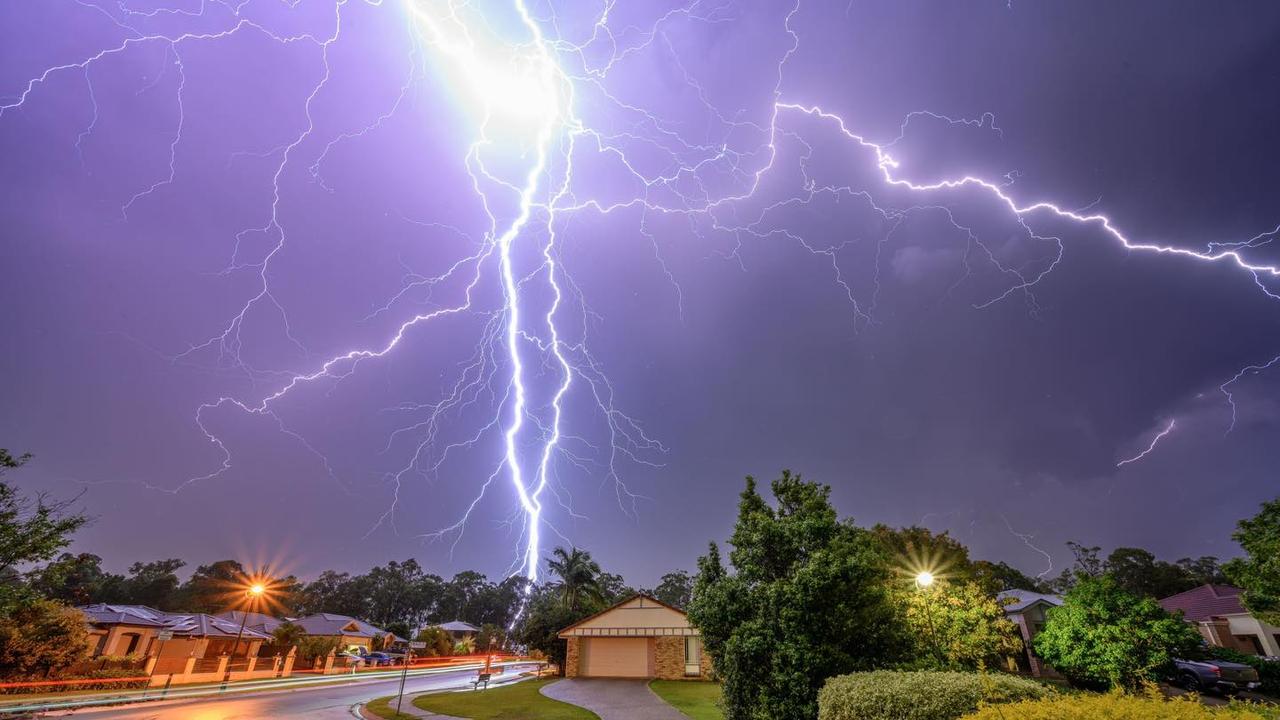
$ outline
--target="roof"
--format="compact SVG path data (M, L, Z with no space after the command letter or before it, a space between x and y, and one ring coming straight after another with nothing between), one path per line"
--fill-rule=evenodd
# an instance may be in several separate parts
M372 638L376 636L390 635L397 640L403 639L356 618L348 616L329 613L317 613L308 616L291 620L293 624L301 626L307 635L332 636L340 635Z
M1160 605L1167 611L1174 613L1181 611L1185 620L1193 622L1199 622L1217 616L1247 614L1239 599L1241 589L1228 585L1215 585L1208 584L1159 600Z
M576 636L619 636L642 637L664 635L698 635L699 631L691 626L684 611L644 594L636 594L575 623L561 630L557 636L561 638ZM614 625L606 625L597 621L608 615L618 613L621 618L623 611L631 611L625 623ZM673 623L669 613L674 613L678 616Z
M275 630L289 621L280 619L263 613L237 611L230 611L216 614L216 617L239 625L243 618L246 627L268 635L273 634Z
M462 621L451 621L453 622L443 623L435 626L449 632L478 632L480 628Z
M997 598L1004 606L1005 613L1016 613L1021 612L1034 605L1041 602L1056 606L1060 606L1063 602L1061 596L1050 594L1045 594L1022 590L1008 590L998 594Z
M241 629L238 623L214 616L201 613L170 613L139 605L115 605L103 603L79 607L92 625L123 625L162 628L172 631L176 635L192 637L234 637L241 636ZM242 637L247 638L269 639L270 635L245 626Z

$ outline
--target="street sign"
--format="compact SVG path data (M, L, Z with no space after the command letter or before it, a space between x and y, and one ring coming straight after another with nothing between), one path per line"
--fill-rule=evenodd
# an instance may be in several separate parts
M410 641L409 644L410 648L415 649L424 649L427 647L427 643L424 641Z
M158 632L156 637L158 641L165 641L169 640L173 638L173 631L169 630L164 630Z

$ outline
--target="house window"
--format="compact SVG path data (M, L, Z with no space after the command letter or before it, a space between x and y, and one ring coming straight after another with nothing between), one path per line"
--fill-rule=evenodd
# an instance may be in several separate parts
M684 675L689 676L700 676L701 670L702 642L700 637L694 636L686 636L684 643L685 665Z
M140 640L140 635L136 633L127 633L122 636L122 639L128 638L127 646L121 654L126 655L133 654L137 648Z

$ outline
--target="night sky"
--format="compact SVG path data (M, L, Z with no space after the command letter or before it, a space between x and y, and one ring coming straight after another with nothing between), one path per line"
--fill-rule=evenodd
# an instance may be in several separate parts
M921 192L886 186L872 152L814 114L774 110L775 101L820 107L900 162L895 175L921 185L972 174L998 184L1011 199L1106 215L1130 241L1213 254L1206 244L1253 241L1238 252L1254 265L1280 263L1280 4L1268 2L821 2L621 3L596 27L601 3L532 1L529 7L573 82L575 115L587 130L570 155L560 134L539 202L572 162L573 177L553 219L553 277L539 254L549 240L545 210L514 240L530 410L515 451L526 468L537 463L559 374L547 350L551 276L565 291L556 319L577 378L563 399L565 439L551 462L542 544L578 544L635 585L649 585L729 534L744 474L770 480L784 467L831 485L837 508L860 523L917 524L954 533L979 558L1005 560L1033 575L1067 563L1064 541L1147 547L1163 558L1233 553L1232 526L1280 491L1280 361L1227 387L1227 380L1280 356L1279 283L1225 261L1127 249L1099 226L1036 212L1019 217L980 186ZM414 557L442 576L473 567L497 578L516 564L525 527L503 458L502 433L513 415L496 260L466 261L494 243L466 158L480 123L471 94L400 2L129 0L0 3L0 309L0 445L37 456L9 478L28 490L73 495L98 519L74 541L113 569L156 558L270 560L302 576ZM411 325L393 350L291 385L351 349L383 348L409 318L463 303L470 278L477 277L470 309ZM492 142L483 160L497 177L523 177L533 150L518 131ZM528 44L507 1L479 4L494 33ZM487 183L499 229L518 212L509 192ZM450 528L493 476L462 534ZM1172 424L1148 456L1119 468ZM265 414L246 411L289 386Z

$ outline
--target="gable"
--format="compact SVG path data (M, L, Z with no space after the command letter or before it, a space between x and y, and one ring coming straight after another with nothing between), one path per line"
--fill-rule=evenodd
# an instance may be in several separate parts
M560 631L560 637L579 636L645 636L668 635L697 635L697 630L691 627L686 614L646 596L637 596Z

